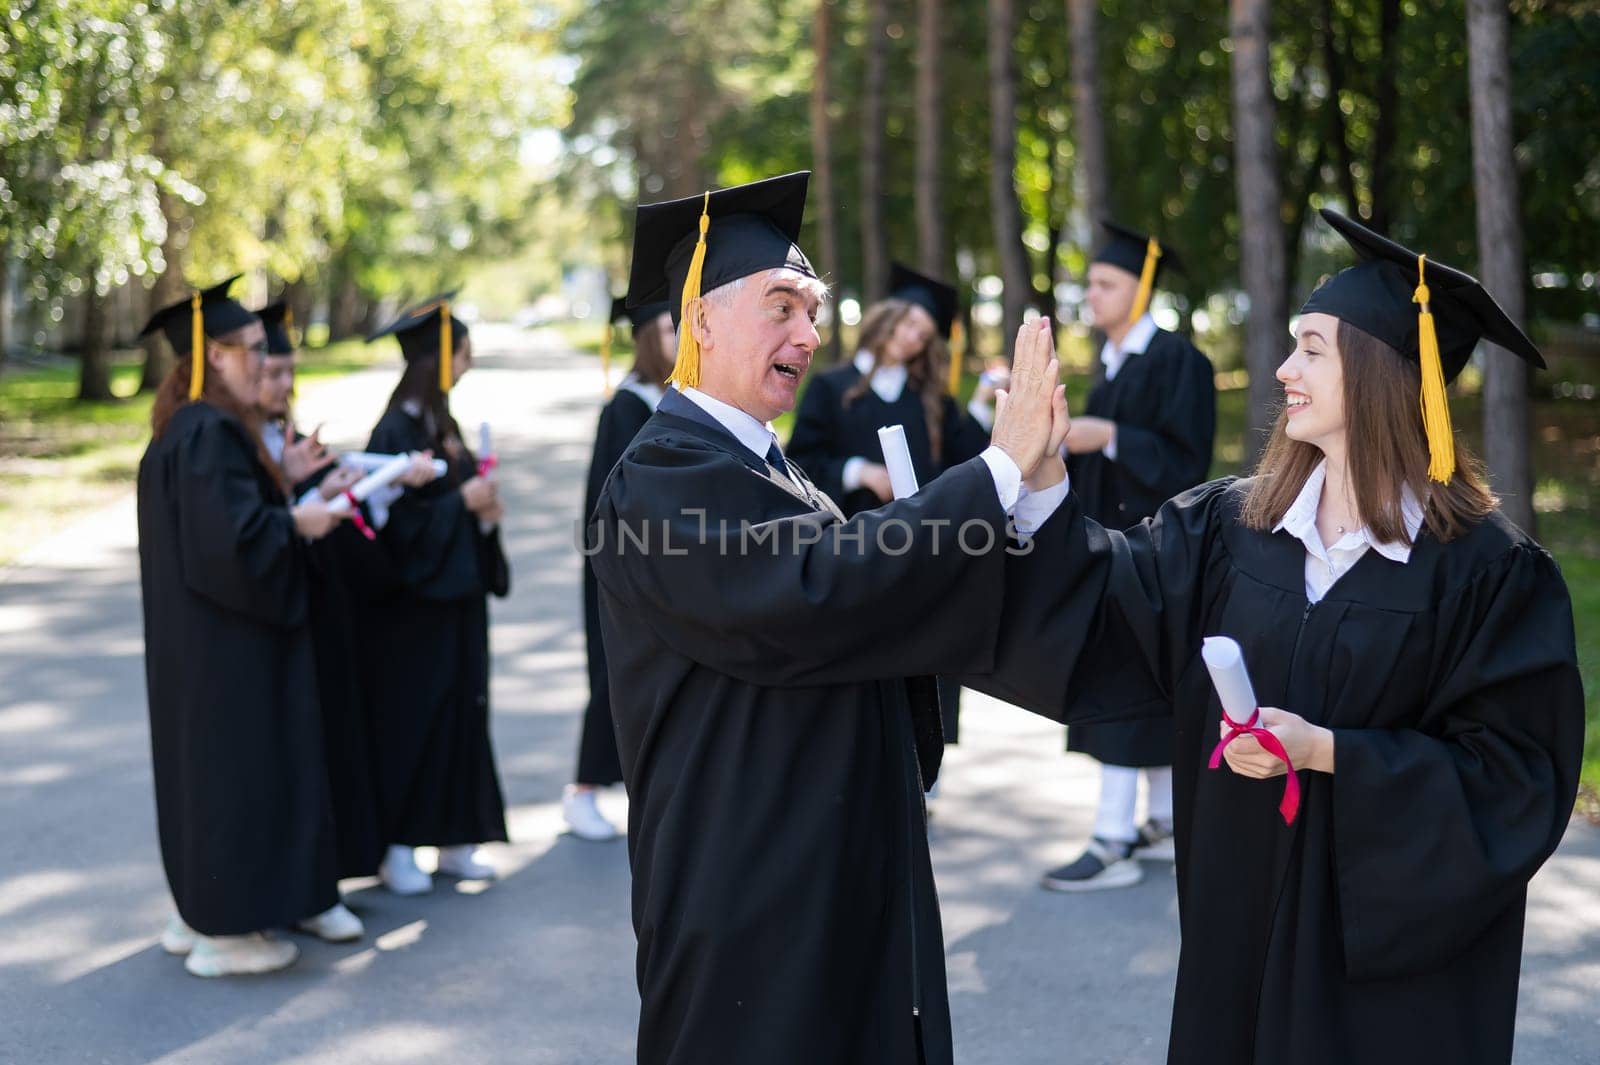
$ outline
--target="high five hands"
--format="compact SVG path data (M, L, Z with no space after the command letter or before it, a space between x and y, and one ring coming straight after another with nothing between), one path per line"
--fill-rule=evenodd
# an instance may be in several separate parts
M998 390L991 443L1006 453L1018 466L1030 490L1036 491L1059 483L1066 474L1060 451L1071 425L1063 385L1059 384L1059 361L1055 353L1051 318L1041 317L1019 328L1008 389Z

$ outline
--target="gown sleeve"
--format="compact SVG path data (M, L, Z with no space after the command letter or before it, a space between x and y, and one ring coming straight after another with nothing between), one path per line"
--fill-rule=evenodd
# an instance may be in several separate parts
M1209 472L1215 431L1215 389L1213 368L1205 356L1185 345L1160 395L1159 409L1154 412L1147 427L1118 423L1115 461L1120 474L1157 498L1166 498L1204 480Z
M820 374L812 378L797 409L793 429L784 454L801 468L818 488L835 500L844 500L847 495L843 481L844 468L851 455L841 454L838 443L839 423L843 414L841 397L828 375Z
M1347 976L1353 980L1391 978L1444 965L1523 895L1530 878L1561 840L1573 807L1583 746L1584 705L1568 591L1553 559L1535 545L1517 544L1441 604L1435 641L1433 694L1416 729L1336 729L1333 810L1335 863Z
M1128 720L1170 714L1176 687L1199 647L1203 606L1226 562L1217 542L1228 512L1231 477L1198 487L1166 503L1154 517L1123 531L1108 529L1086 517L1074 492L1034 536L1026 551L1007 558L1005 608L993 669L982 675L963 676L963 683L1065 724Z
M948 472L911 498L858 514L845 523L822 511L744 525L738 515L771 513L771 492L780 491L724 451L651 439L634 447L617 466L589 529L589 550L598 580L631 623L650 625L662 641L683 656L748 683L774 686L852 683L943 672L954 663L986 670L999 623L1007 520L987 467L979 459ZM962 524L971 551L956 546ZM626 536L646 536L644 547Z
M177 532L186 587L217 605L265 624L288 628L304 623L306 616L306 560L288 506L263 496L254 449L243 429L217 416L201 420L179 444L175 458Z

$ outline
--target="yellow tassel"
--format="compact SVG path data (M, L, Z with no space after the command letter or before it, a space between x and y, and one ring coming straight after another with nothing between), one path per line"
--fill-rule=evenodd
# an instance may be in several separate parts
M1419 283L1414 294L1414 302L1419 305L1419 351L1421 371L1421 412L1430 455L1429 478L1440 483L1449 483L1456 468L1453 436L1442 364L1433 316L1429 307L1430 293L1425 280L1425 255L1418 255Z
M950 342L950 361L948 387L949 393L952 397L959 397L963 373L964 333L961 321L953 321Z
M698 386L700 379L700 349L692 328L691 307L700 299L702 276L707 247L706 243L709 226L709 191L706 191L699 223L699 234L686 279L680 307L680 325L676 361L669 383L684 389Z
M294 340L293 332L294 328L294 320L292 307L286 305L284 310L283 321L284 332L289 342L291 347L298 347Z
M604 326L600 349L600 359L604 384L604 395L606 399L612 398L613 390L611 383L610 374L613 337L613 325L608 321Z
M191 346L191 377L188 397L191 402L200 399L204 385L205 354L205 340L200 291L196 290L192 294L191 301L192 323Z
M1160 245L1154 237L1149 237L1147 245L1147 251L1140 276L1137 294L1128 319L1128 324L1133 325L1145 314L1148 309L1153 292L1153 287L1158 261L1163 254Z
M447 394L453 385L453 338L450 324L451 316L449 300L440 302L441 335L440 340L440 391Z

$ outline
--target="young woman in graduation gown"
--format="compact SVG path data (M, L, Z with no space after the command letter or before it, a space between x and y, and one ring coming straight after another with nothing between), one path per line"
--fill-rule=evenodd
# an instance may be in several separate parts
M307 541L327 534L339 522L319 499L289 506L288 487L263 449L253 408L266 343L260 321L225 296L225 284L157 314L145 331L165 330L179 357L152 407L153 438L139 466L137 500L147 679L156 800L163 862L179 915L162 938L168 952L187 955L186 968L199 977L264 972L292 964L298 948L266 931L327 914L338 906L334 841L308 606Z
M948 343L957 308L957 290L895 263L890 286L891 297L872 306L862 319L858 352L851 363L812 375L799 405L787 453L838 505L847 518L894 499L877 430L888 425L902 425L919 485L926 485L939 475L977 456L988 445L988 431L950 397L946 387L950 357ZM938 692L945 742L955 744L959 737L959 683L939 677Z
M1443 383L1460 370L1481 334L1540 366L1539 353L1474 280L1324 211L1365 260L1322 285L1302 310L1294 349L1277 371L1287 402L1255 477L1209 483L1165 504L1153 519L1119 533L1087 519L1071 495L1009 572L1006 625L1036 656L1000 663L995 693L1071 722L1146 713L1174 715L1178 878L1182 939L1169 1052L1171 1064L1409 1065L1419 1061L1504 1065L1511 1057L1527 882L1560 841L1572 809L1583 742L1583 705L1568 592L1551 555L1497 512L1478 464L1451 441ZM1270 743L1241 735L1215 756L1225 723L1198 651L1210 635L1232 636L1242 647ZM1294 767L1291 781L1270 740Z
M406 360L404 373L371 437L368 450L389 454L429 451L446 460L449 472L426 486L405 492L391 507L380 535L394 579L386 592L368 601L362 643L374 719L373 736L381 822L389 846L379 872L389 889L407 895L431 890L431 877L417 866L411 849L424 845L439 847L439 872L471 879L492 878L494 871L475 849L480 842L506 840L504 805L490 740L488 595L508 595L511 575L498 530L503 511L494 482L466 444L448 403L448 391L471 366L472 350L466 326L448 313L448 302L437 301L402 318L375 336L396 335Z
M622 298L612 305L611 323L626 317L631 324L635 355L634 363L601 411L586 482L582 519L586 522L593 513L608 475L659 404L674 362L675 336L667 303L659 302L628 310ZM571 831L582 839L602 841L618 838L617 829L601 814L595 801L598 789L622 782L623 776L611 712L609 682L599 615L599 595L593 567L585 557L583 595L590 699L584 713L574 782L563 795L563 816Z

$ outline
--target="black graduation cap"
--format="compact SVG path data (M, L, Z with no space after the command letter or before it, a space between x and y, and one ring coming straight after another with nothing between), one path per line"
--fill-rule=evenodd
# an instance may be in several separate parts
M451 314L450 305L459 290L451 290L415 306L404 312L387 326L368 336L367 343L392 335L396 337L406 361L438 355L441 391L448 392L452 385L452 362L455 345L468 336L467 325Z
M1141 278L1145 269L1153 237L1104 218L1101 223L1107 234L1107 240L1096 252L1091 261L1112 265ZM1151 282L1167 267L1182 271L1183 267L1175 252L1170 248L1156 241L1158 249Z
M256 320L257 316L227 296L229 288L243 275L236 274L211 287L193 292L182 300L156 311L138 334L142 338L159 331L165 335L180 358L190 354L195 339L194 314L197 299L204 334L213 338L243 327Z
M286 300L279 300L259 309L256 313L265 328L267 339L267 352L269 356L293 355L296 350L292 335L293 319L292 312Z
M958 308L958 290L949 284L918 272L898 262L892 262L889 289L890 297L913 303L928 311L936 323L940 334L945 340L949 341Z
M1444 379L1452 382L1464 368L1480 338L1486 337L1541 369L1546 366L1540 351L1473 276L1418 254L1333 210L1321 209L1322 218L1349 243L1363 261L1334 275L1314 291L1300 312L1328 313L1387 343L1412 362L1420 360L1418 306L1414 299L1419 282L1419 260L1423 261L1421 280L1426 283Z
M194 291L185 299L156 311L138 334L141 338L160 331L165 335L178 358L195 354L191 361L188 397L191 401L199 399L203 391L205 362L202 350L205 336L217 337L244 327L257 320L257 316L229 297L226 293L242 275L236 274L207 289Z
M1545 364L1539 350L1474 277L1408 249L1333 210L1321 209L1322 218L1349 243L1363 261L1334 275L1314 291L1299 313L1328 313L1383 341L1421 368L1421 407L1430 449L1430 478L1447 483L1456 467L1445 386L1461 372L1480 338L1486 337L1541 369Z
M670 310L669 304L664 300L644 304L631 308L627 306L627 297L615 297L612 301L609 322L613 323L626 319L635 330Z
M733 281L761 271L787 266L815 278L815 271L797 245L810 173L803 171L672 201L640 206L637 210L631 275L627 298L630 306L668 300L677 326L698 242L702 213L708 220L696 297Z

